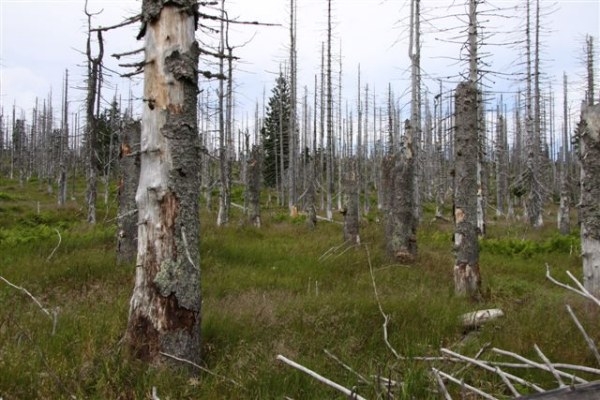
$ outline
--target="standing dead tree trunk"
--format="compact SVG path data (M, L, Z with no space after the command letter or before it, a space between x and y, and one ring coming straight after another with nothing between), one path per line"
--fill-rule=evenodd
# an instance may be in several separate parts
M600 171L600 104L582 107L582 120L578 128L579 148L579 156L581 167L581 192L580 205L581 227L581 238L583 269L583 282L586 289L595 296L600 296Z
M343 205L341 212L344 218L344 226L343 230L344 234L344 241L353 244L360 244L359 225L359 194L357 161L353 158L346 159L343 186Z
M478 96L476 84L472 82L464 83L457 85L455 103L455 154L454 211L455 231L454 240L456 256L454 271L455 292L459 295L475 298L479 297L481 282L479 263L479 249L477 229L477 181L478 123L477 102Z
M563 116L564 114L563 130L562 147L559 160L561 162L560 175L560 204L557 217L557 223L559 231L561 234L565 235L570 233L570 203L569 180L568 178L569 174L568 132L568 114L567 109L568 105L567 100L567 76L565 72L563 75Z
M261 169L262 162L261 160L260 147L256 145L253 145L249 157L247 161L246 174L247 187L246 188L248 204L248 214L249 222L255 227L260 228L261 224L260 203L260 191Z
M417 253L417 242L416 235L418 220L415 210L415 198L414 194L415 186L414 175L416 167L416 162L413 139L414 135L410 121L405 120L405 132L400 146L394 150L394 154L390 161L391 172L386 190L388 191L387 218L388 231L387 250L389 257L401 263L407 263L415 260Z
M199 230L198 208L199 188L198 174L199 166L199 144L197 132L197 96L199 47L194 37L199 11L196 0L145 0L142 5L142 29L138 37L145 37L144 97L145 105L142 118L141 159L140 180L136 196L138 211L138 246L135 285L131 300L126 340L134 356L153 364L160 364L163 352L198 363L200 357L200 330L201 308L199 254L198 248Z
M135 260L137 249L137 235L138 231L137 222L138 220L135 199L139 178L140 170L140 145L141 127L139 121L135 121L127 119L123 124L120 134L121 138L121 142L119 156L120 172L121 176L119 180L118 193L119 208L117 222L117 261L120 263L128 263Z
M94 225L96 221L96 208L98 169L100 168L98 156L98 128L97 113L95 113L95 109L99 103L99 93L102 62L104 51L102 34L102 30L97 30L98 50L97 56L93 57L91 51L91 17L94 15L87 11L87 0L84 8L88 19L88 33L86 45L86 53L88 62L87 66L88 70L87 93L85 104L86 116L86 139L87 175L86 201L87 203L87 222Z

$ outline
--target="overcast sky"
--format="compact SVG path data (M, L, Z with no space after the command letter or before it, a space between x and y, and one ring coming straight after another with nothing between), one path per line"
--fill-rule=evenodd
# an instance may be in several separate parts
M86 19L83 13L84 0L0 0L0 100L6 116L14 103L29 117L36 96L44 99L52 87L55 106L60 102L62 76L66 68L70 70L71 112L80 106L84 94L76 89L83 86ZM363 85L367 83L379 93L384 93L389 82L397 95L403 95L408 86L407 26L408 20L408 0L334 0L334 50L337 58L341 48L345 92L344 99L355 102L357 67L361 65ZM289 9L289 0L226 0L230 18L282 24L278 27L232 26L231 44L241 46L236 53L241 58L235 77L236 100L240 114L253 114L255 100L262 100L263 87L269 93L277 72L287 56ZM543 69L548 83L562 92L562 72L566 71L571 82L581 85L583 69L581 60L585 35L600 36L600 0L540 0L544 9L553 12L543 18ZM460 0L422 0L423 22L422 66L426 88L436 92L438 85L434 79L443 78L448 89L452 87L458 73L466 68L456 61L461 47L446 40L464 42L465 7ZM298 0L298 37L299 93L303 92L304 85L312 93L315 74L319 73L321 44L326 38L326 0ZM496 33L488 42L492 43L522 40L524 12L517 7L522 1L496 0L490 4L503 10L496 12L512 18L481 16L486 20L484 34ZM94 26L112 25L140 11L142 1L126 0L89 0L89 10L95 12L103 10L93 21ZM488 46L481 50L492 55L485 60L492 65L486 68L505 73L522 73L522 46ZM144 43L135 41L138 25L106 33L106 66L125 73L109 55L141 47ZM140 93L141 79L122 80L111 74L109 88L105 89L105 97L109 99L117 86L125 97L131 85L133 93ZM491 90L517 90L518 85L505 79L506 75L489 75L485 82ZM217 40L199 32L197 36L202 42L213 43ZM573 89L572 101L576 101L577 91ZM124 62L140 61L138 56Z

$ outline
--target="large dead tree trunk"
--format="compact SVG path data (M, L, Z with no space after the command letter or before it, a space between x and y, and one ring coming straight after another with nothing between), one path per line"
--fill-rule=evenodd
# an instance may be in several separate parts
M481 281L479 263L479 250L477 228L477 163L478 143L477 102L478 96L476 84L471 82L461 83L457 86L455 104L456 113L455 150L454 214L455 226L455 233L454 240L456 256L454 271L455 292L459 295L465 295L471 297L479 297Z
M396 261L406 263L414 261L417 254L417 242L416 235L418 220L415 209L414 182L414 173L416 166L414 147L412 140L414 136L409 119L405 123L405 134L402 139L402 143L394 152L392 168L388 190L389 192L388 209L387 213L388 217L386 222L389 226L388 231L387 251L389 256Z
M580 201L582 258L583 266L583 282L586 289L596 296L600 296L600 173L600 105L583 106L582 121L578 130L579 138L581 173L581 197Z
M166 353L196 362L200 359L200 316L201 306L198 240L199 236L198 202L199 192L198 172L199 168L199 146L197 132L197 68L199 49L194 37L198 7L195 0L144 0L142 7L143 28L140 37L145 33L144 107L142 119L141 159L140 180L136 196L139 217L138 248L135 283L130 309L126 338L134 356L154 364L161 363L161 353Z

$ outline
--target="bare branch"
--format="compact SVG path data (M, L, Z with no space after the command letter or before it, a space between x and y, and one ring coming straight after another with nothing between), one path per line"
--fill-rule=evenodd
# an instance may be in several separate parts
M59 241L58 243L51 253L47 258L47 261L49 261L55 253L56 251L59 247L62 241L62 238L59 231L56 228L55 230L58 235L59 239Z
M141 15L137 15L132 17L131 17L118 24L106 27L101 27L90 29L90 32L108 31L114 29L129 25L137 22L141 20Z
M283 362L288 365L301 371L321 382L345 394L349 399L360 400L367 400L361 396L354 392L354 390L350 390L334 382L311 370L281 355L277 355L276 359Z

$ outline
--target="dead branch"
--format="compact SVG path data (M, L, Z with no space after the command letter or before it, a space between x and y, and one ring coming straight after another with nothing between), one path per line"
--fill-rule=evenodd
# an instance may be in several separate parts
M380 301L379 296L377 289L370 256L369 250L367 245L365 243L365 247L367 255L367 259L371 278L375 296L378 306L380 313L384 319L384 322L382 326L383 330L383 334L385 343L388 348L397 359L401 359L403 358L393 347L390 343L388 339L388 332L387 328L389 321L389 316L384 312Z
M556 369L555 369L550 361L547 357L541 350L537 344L534 344L534 348L538 355L544 362L551 374L554 376L558 383L560 387L562 387L566 386L560 375Z
M115 25L110 26L106 27L101 27L90 29L90 32L98 32L107 31L115 29L135 23L141 20L141 14L140 16L139 14L132 17L126 19L122 22Z
M492 348L492 351L499 354L512 357L518 360L528 364L536 368L546 371L550 372L549 367L547 366L528 359L518 354L496 348ZM562 376L570 379L579 383L587 383L588 381L581 378L575 375L556 370L558 374ZM539 391L543 391L543 389L539 388Z
M334 382L311 370L281 355L277 355L276 359L285 363L286 364L303 372L321 382L345 394L349 399L360 400L367 400L361 396L354 392L354 390L350 390Z
M55 229L55 230L58 235L59 239L58 243L49 256L48 256L46 261L50 261L50 260L55 253L56 251L59 247L62 241L62 238L58 229Z
M138 49L126 52L121 53L117 53L110 55L118 60L122 57L127 56L128 56L143 52L146 49L143 47Z
M34 297L28 290L23 287L16 285L12 283L0 275L0 280L4 281L8 285L24 293L33 300L35 304L39 307L41 311L49 317L53 322L52 334L53 336L56 330L58 312L58 308L51 311L45 308L38 299Z
M232 379L215 373L206 368L203 367L197 364L192 361L175 356L164 352L159 353L164 356L190 365L217 378L227 381L238 387L245 389L241 384Z
M550 274L550 268L548 264L546 264L547 273L546 274L546 278L550 280L553 283L561 287L574 292L584 297L593 301L596 305L600 306L600 300L591 294L569 271L566 272L568 276L572 279L579 288L579 290L567 284L562 283L553 278Z
M460 380L435 368L431 368L434 374L438 374L443 377L481 396L489 400L498 400L497 398L490 395L474 387L467 384Z
M355 375L359 380L360 381L366 384L371 384L371 382L360 374L354 370L349 366L343 362L341 360L326 349L324 349L325 354L331 358L339 364L345 369Z
M590 350L595 357L600 366L600 354L597 347L594 342L592 338L588 335L583 326L578 319L569 305L565 305L567 310L574 322L582 334Z
M441 352L449 355L453 357L461 359L467 362L471 363L484 369L491 372L495 372L499 369L498 367L494 368L481 361L468 357L444 348L441 348ZM511 374L504 372L507 378L514 380L516 382L534 389L539 392L543 392L545 390L540 387L521 378Z

